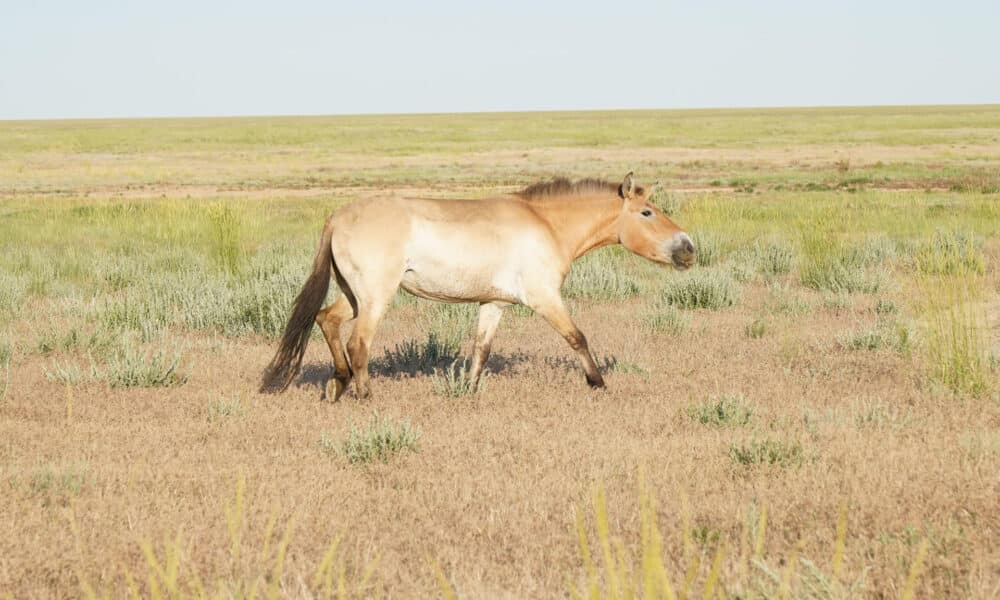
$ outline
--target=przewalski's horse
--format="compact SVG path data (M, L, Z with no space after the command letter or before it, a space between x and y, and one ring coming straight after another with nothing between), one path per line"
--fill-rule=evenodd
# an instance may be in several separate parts
M326 221L311 274L296 300L279 349L264 373L261 390L285 390L299 370L314 322L320 326L335 362L335 401L354 378L357 396L365 399L370 393L368 362L373 336L399 285L418 297L445 302L475 302L481 304L470 377L474 384L478 382L504 307L521 303L533 309L564 337L580 359L588 383L594 388L605 385L583 334L572 321L559 292L573 260L597 248L618 243L648 259L684 270L695 262L695 248L689 236L647 200L647 191L635 184L631 171L620 184L589 179L572 183L564 179L533 185L513 195L482 200L409 199L382 197L356 201L332 214ZM322 308L332 276L342 292L332 305ZM340 325L357 318L345 352L340 336Z

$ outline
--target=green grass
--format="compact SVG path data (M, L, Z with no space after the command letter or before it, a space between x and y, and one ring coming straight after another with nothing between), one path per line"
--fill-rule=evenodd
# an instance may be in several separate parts
M642 319L643 328L650 333L670 335L680 335L691 329L691 317L682 313L675 305L663 303L656 303L649 312L645 313Z
M452 364L458 357L460 349L452 340L440 338L436 332L430 332L423 341L411 340L395 345L393 349L388 349L384 355L377 357L371 361L370 366L373 371L390 375L407 374L412 376L418 374L432 375L436 369Z
M746 443L735 443L730 446L729 453L730 458L733 463L742 467L771 466L785 468L792 468L801 466L806 458L802 445L797 441L787 441L779 439L768 439L758 440L754 439Z
M564 298L583 298L603 301L624 299L638 295L641 290L640 285L626 269L621 249L608 248L596 251L588 254L573 263L562 288Z
M7 398L9 394L11 386L10 373L11 371L10 366L13 359L13 349L7 341L0 338L0 403L3 403Z
M208 421L213 422L242 418L247 413L247 406L244 400L238 396L233 398L219 398L210 401L206 408Z
M147 349L139 347L126 339L123 344L110 356L104 366L94 368L93 379L106 382L113 388L118 387L128 388L135 387L172 387L182 385L187 381L188 375L183 362L183 353L178 350L169 350L161 348Z
M324 432L321 437L320 446L324 452L341 456L351 464L364 465L377 461L386 462L395 455L404 452L417 452L420 432L404 420L398 423L387 417L382 418L376 413L365 427L352 426L343 440L336 440Z
M720 270L708 270L700 269L683 273L671 279L664 288L661 294L661 298L665 303L685 309L703 308L710 309L718 309L735 305L739 301L741 294L740 287L728 272Z
M466 361L456 360L447 367L439 371L435 370L432 376L433 389L435 394L442 397L457 398L472 395L488 386L488 373L484 371L477 386L470 380Z
M911 349L913 335L909 327L903 324L895 322L880 321L869 328L864 328L839 336L838 341L839 345L846 349L875 351L883 349L890 349L902 354L908 354Z
M29 484L31 494L41 499L43 506L48 506L54 503L65 505L74 497L79 496L87 483L88 475L88 464L83 463L58 466L50 464L40 467L32 474Z
M976 272L938 276L925 276L919 282L927 342L924 346L926 368L931 381L957 394L978 397L987 395L992 389L991 373L992 369L986 325L987 319L980 304L984 289L984 282Z
M687 408L687 415L696 422L704 425L725 426L743 426L750 423L754 412L753 408L741 394L724 394L706 400Z

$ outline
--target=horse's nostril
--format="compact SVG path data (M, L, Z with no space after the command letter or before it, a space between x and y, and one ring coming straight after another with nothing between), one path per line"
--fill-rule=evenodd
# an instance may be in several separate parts
M685 238L683 241L683 246L686 252L690 253L694 253L695 249L693 244L690 239Z

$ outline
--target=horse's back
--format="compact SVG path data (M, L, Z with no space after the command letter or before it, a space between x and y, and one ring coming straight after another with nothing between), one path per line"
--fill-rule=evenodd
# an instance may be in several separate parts
M416 295L437 300L486 302L490 301L523 302L523 279L557 258L549 231L525 203L516 198L501 198L482 200L450 200L383 197L363 200L350 205L337 214L334 228L335 256L348 252L353 267L359 269L387 269L386 276L396 273L404 288Z

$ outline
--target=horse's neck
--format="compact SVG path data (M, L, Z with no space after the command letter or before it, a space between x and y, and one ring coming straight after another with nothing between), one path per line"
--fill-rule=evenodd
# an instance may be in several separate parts
M549 198L536 205L536 210L549 224L556 237L565 257L571 261L595 249L619 242L617 222L621 212L621 199L601 193L601 195L574 196L562 198Z

